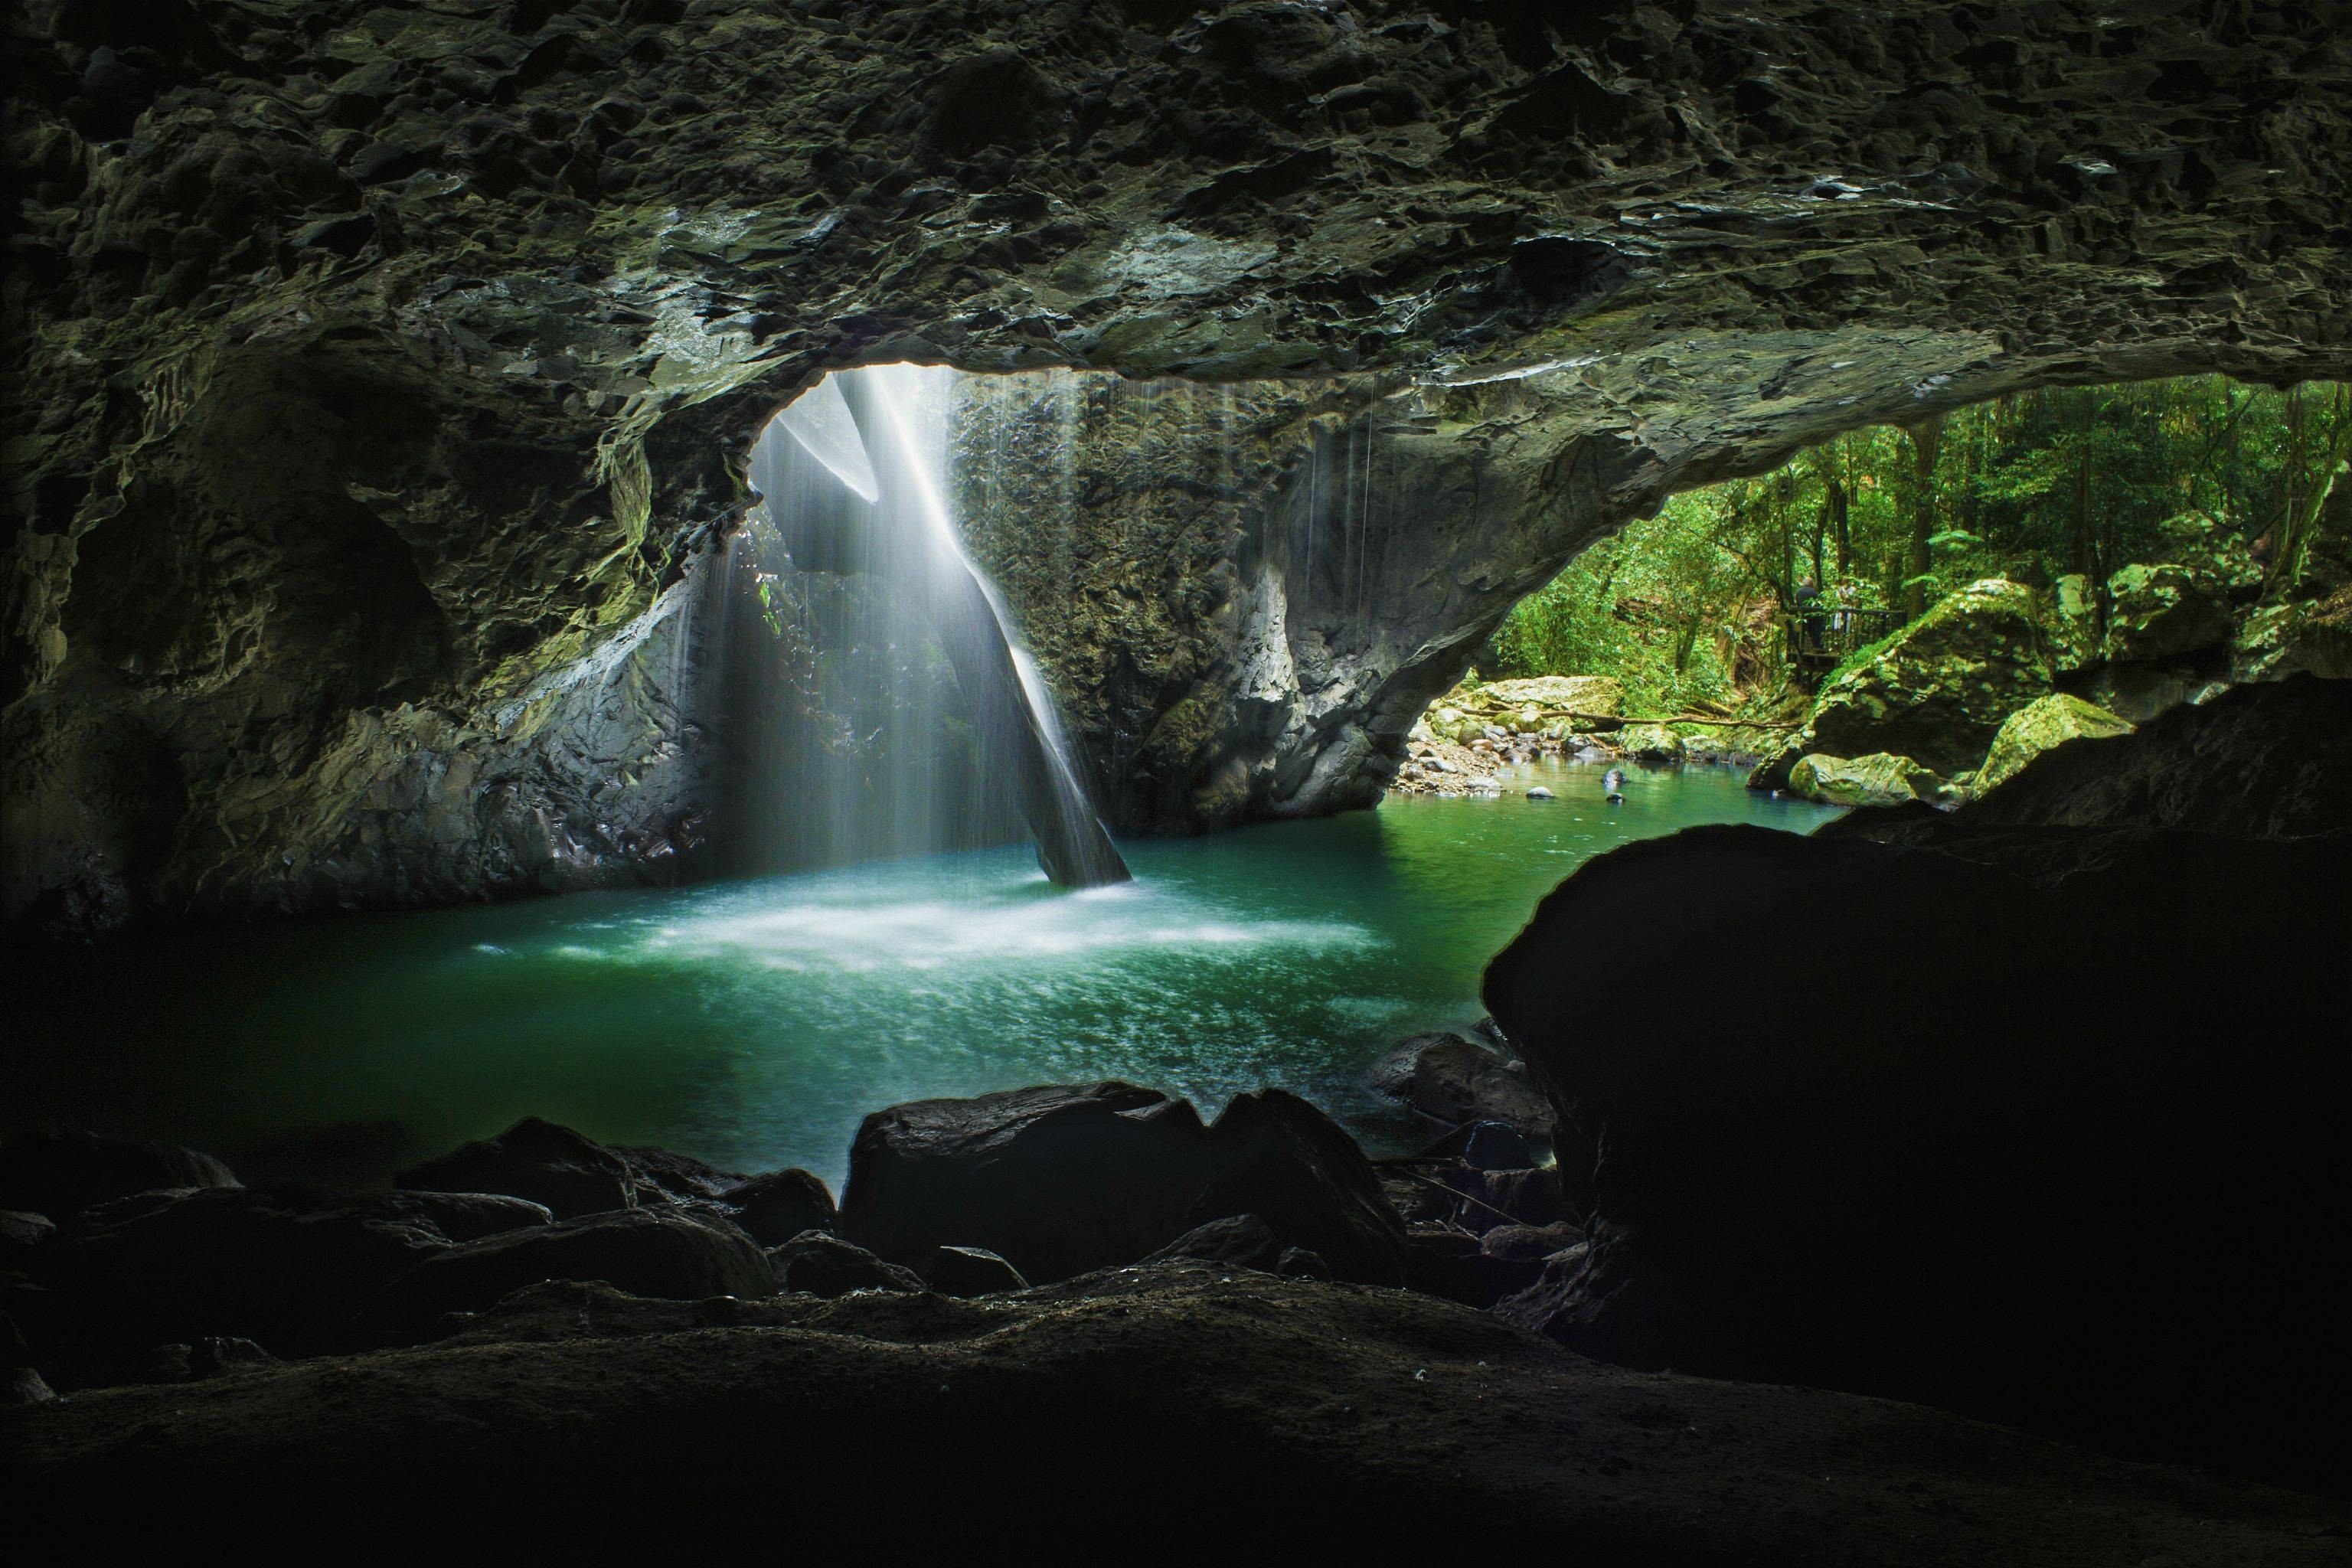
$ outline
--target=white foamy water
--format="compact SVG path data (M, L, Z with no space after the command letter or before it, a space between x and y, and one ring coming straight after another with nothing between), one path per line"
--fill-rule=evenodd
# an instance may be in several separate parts
M1115 959L1121 952L1160 955L1183 950L1291 948L1307 954L1359 947L1374 941L1370 931L1343 922L1250 918L1143 884L1126 884L1074 895L1050 893L1042 876L1020 875L957 897L897 896L913 878L881 875L869 867L854 878L827 874L777 879L735 894L698 918L667 923L645 936L644 952L684 958L727 957L789 972L869 973L890 970L921 971L1078 959Z

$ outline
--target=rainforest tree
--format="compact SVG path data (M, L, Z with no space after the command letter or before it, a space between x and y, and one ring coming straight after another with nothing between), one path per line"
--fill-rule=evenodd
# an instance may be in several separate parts
M2044 587L2069 574L2084 577L2093 594L2123 566L2175 558L2185 547L2243 551L2263 568L2269 595L2294 593L2308 564L2321 505L2352 455L2352 384L2308 384L2283 391L2200 376L2131 384L2049 389L2006 397L1911 426L1858 430L1807 451L1774 472L1685 493L1581 556L1511 614L1479 662L1485 675L1604 674L1622 679L1636 712L1728 705L1777 690L1786 679L1783 622L1809 582L1825 603L1916 615L1957 586L1994 574Z

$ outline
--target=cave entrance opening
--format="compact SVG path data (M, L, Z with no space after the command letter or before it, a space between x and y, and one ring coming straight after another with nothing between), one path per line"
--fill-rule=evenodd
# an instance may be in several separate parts
M1860 754L1921 765L1879 794L1916 793L1930 771L1939 803L1968 797L2010 715L2035 704L2043 727L2119 729L2241 680L2269 678L2334 658L2324 646L2352 576L2352 490L2341 480L2352 454L2352 384L2315 383L2281 389L2200 376L2015 393L1910 423L1859 427L1811 447L1766 473L1688 490L1584 552L1506 616L1461 684L1438 700L1414 734L1402 773L1407 787L1429 787L1433 759L1629 742L1629 750L1662 759L1688 750L1764 757L1802 744L1845 764ZM1872 727L1822 716L1847 708L1886 715ZM1787 785L1790 757L1759 782Z

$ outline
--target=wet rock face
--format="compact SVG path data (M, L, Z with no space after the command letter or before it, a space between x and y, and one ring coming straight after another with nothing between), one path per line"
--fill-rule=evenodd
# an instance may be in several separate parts
M970 548L1003 589L1067 715L1111 820L1128 827L1186 830L1371 805L1397 770L1412 727L1517 602L1627 509L1643 483L1615 448L1592 443L1570 405L1519 383L1390 390L1367 381L1132 385L1104 375L1058 375L964 384L955 423L961 515Z
M690 706L657 679L663 603L741 498L742 457L764 417L825 365L908 355L989 370L1069 364L1219 381L1368 371L1445 378L1546 365L1497 401L1444 392L1371 446L1452 447L1374 544L1369 599L1290 572L1201 590L1223 650L1142 671L1106 709L1150 771L1129 810L1195 820L1356 803L1391 766L1390 713L1441 689L1513 592L1667 489L1754 467L1833 430L2048 380L2217 369L2268 378L2346 373L2352 275L2319 217L2342 185L2351 79L2328 16L2310 8L2050 7L2015 15L1921 0L1870 14L1794 5L1602 7L1555 21L1481 8L1039 6L544 5L413 12L338 0L293 11L36 5L16 26L4 172L25 198L5 299L12 396L4 475L17 523L0 585L1 919L88 930L154 910L233 912L408 902L668 873L702 799Z

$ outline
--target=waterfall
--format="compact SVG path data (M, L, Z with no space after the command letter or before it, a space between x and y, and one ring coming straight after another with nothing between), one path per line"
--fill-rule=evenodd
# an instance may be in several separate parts
M893 364L831 374L772 421L753 455L753 481L762 493L772 547L797 571L869 574L879 587L860 602L871 613L838 628L837 647L897 646L919 635L897 611L912 603L950 670L973 734L980 770L973 780L934 772L933 789L1007 784L1050 879L1077 889L1124 880L1130 875L1081 787L1048 689L1020 639L1002 597L967 554L945 499L946 403L951 371ZM909 834L865 831L852 837L909 847ZM948 821L961 803L932 801L930 823ZM873 809L904 811L877 792ZM906 707L922 711L921 693L913 693Z

